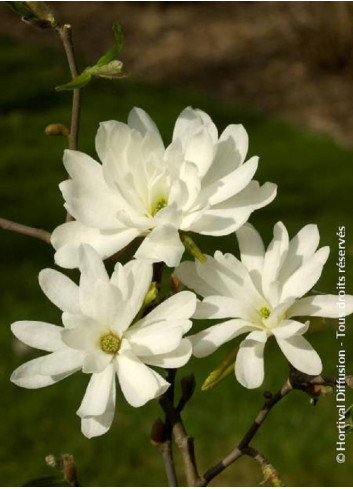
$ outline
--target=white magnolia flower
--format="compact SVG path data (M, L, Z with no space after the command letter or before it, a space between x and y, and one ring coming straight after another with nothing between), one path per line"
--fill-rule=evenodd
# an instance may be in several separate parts
M149 367L178 368L189 360L192 350L190 341L182 336L192 327L189 319L195 311L196 297L192 292L180 292L162 303L142 319L134 320L142 305L152 279L152 266L144 262L132 261L123 266L118 263L110 279L99 256L89 245L83 245L80 250L80 264L81 276L79 287L63 274L51 269L42 270L39 277L41 288L51 301L63 311L62 319L64 327L41 322L22 321L12 324L12 330L16 337L28 345L51 353L25 363L13 372L11 380L19 386L32 389L51 385L79 370L92 375L82 402L77 412L81 419L82 432L88 437L99 436L108 431L113 420L115 408L115 373L126 400L135 408L164 393L169 385L163 377Z
M274 226L274 237L266 251L262 239L256 230L249 224L244 225L237 233L241 255L241 262L231 254L223 254L218 251L203 264L196 262L183 262L175 271L181 281L202 296L204 300L198 304L194 317L200 319L212 319L231 318L226 321L215 325L189 337L193 344L193 354L198 357L204 357L214 352L218 347L242 334L250 332L240 345L235 366L235 373L238 380L244 387L255 388L262 384L264 377L264 363L263 356L265 344L269 336L273 335L286 358L297 369L307 374L316 375L322 371L321 359L303 335L307 331L310 321L303 323L296 318L303 316L316 316L334 318L339 317L338 297L334 295L315 295L303 297L319 279L329 254L329 247L317 249L319 242L319 233L316 225L306 225L290 242L285 226L280 222ZM353 313L353 296L346 296L346 315Z
M134 256L152 262L164 261L169 267L178 265L184 250L178 230L217 236L226 235L234 231L246 222L253 211L270 203L276 196L276 185L269 183L260 186L258 182L252 180L258 165L258 157L253 157L244 163L248 148L248 136L242 125L229 125L218 139L217 128L206 113L188 108L184 110L176 121L172 143L165 149L158 129L147 113L135 107L129 114L128 125L114 121L102 122L96 136L96 149L102 165L82 152L65 150L64 164L71 179L64 181L60 185L67 209L76 220L62 225L55 229L52 235L52 244L56 250L55 261L61 266L74 269L78 264L78 248L81 243L87 243L94 247L104 260L123 248L138 236L145 238Z

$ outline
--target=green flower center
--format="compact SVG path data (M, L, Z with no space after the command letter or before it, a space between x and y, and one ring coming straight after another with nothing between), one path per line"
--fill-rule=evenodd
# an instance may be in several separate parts
M153 218L161 209L162 209L167 206L168 203L166 198L163 197L155 203L153 207L151 213Z
M102 336L100 340L100 346L101 348L105 353L114 354L118 352L120 348L121 342L120 338L114 334L113 333L109 333L109 334Z
M270 309L266 307L262 307L259 312L260 312L260 314L263 319L267 319L270 315L271 313Z

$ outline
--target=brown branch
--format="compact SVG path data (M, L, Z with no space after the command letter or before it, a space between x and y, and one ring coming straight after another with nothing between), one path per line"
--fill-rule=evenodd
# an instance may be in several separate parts
M213 478L219 474L235 461L241 457L246 451L251 441L254 437L263 423L267 416L274 406L290 392L293 388L288 380L284 385L281 390L274 395L267 393L265 403L257 415L254 421L236 448L232 451L223 459L218 463L206 472L200 480L198 486L207 486Z
M335 387L337 382L337 378L330 376L318 375L320 376L310 376L299 371L290 366L290 377L284 385L281 390L274 395L270 393L265 393L266 400L263 406L257 415L254 421L236 448L232 451L223 459L211 468L203 475L199 481L199 486L207 486L210 481L226 469L231 464L244 455L252 456L260 462L260 455L257 451L257 457L254 457L254 449L250 448L249 445L273 407L289 393L293 390L300 390L307 393L310 397L317 395L318 391L314 389L315 387L326 386ZM346 382L350 387L351 380L351 376L346 376ZM261 456L264 464L265 458ZM268 464L270 468L273 467Z
M175 442L180 450L183 459L185 470L186 478L188 486L199 486L199 477L195 457L193 438L188 435L183 424L180 413L173 405L170 399L167 395L163 395L160 399L160 404L171 426Z
M17 233L35 238L44 241L49 244L50 244L51 233L44 230L31 227L18 223L2 218L0 218L0 228Z
M67 24L56 28L63 45L66 54L72 80L78 76L78 72L76 60L74 52L72 37L72 30L71 25ZM78 144L78 140L81 108L80 103L80 88L75 88L73 92L70 132L68 136L69 145L69 149L73 150L77 150ZM66 216L66 221L71 221L73 219L69 212Z
M169 485L170 487L174 487L178 486L178 484L173 456L172 437L173 427L168 417L166 415L165 422L165 442L162 444L161 449L164 463ZM174 393L175 385L176 369L167 369L166 374L166 379L170 384L169 388L165 394L168 398L171 404L174 405Z

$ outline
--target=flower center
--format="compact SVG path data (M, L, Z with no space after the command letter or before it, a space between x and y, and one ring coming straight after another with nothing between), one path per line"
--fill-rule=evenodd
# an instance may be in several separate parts
M262 307L259 312L260 312L260 314L263 319L267 319L270 315L271 313L270 309L266 307Z
M151 212L153 218L161 209L162 209L167 206L167 199L163 197L164 198L159 199L154 205Z
M120 348L121 342L120 338L114 334L113 333L109 333L109 334L102 336L100 340L100 346L103 351L110 354L114 354L118 352Z

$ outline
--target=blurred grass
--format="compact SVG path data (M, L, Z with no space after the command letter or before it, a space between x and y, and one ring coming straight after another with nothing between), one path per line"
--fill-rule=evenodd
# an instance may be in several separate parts
M92 486L158 486L166 483L159 452L148 442L151 424L160 413L157 402L153 402L137 410L127 405L122 396L118 396L116 420L108 435L88 441L80 432L79 418L75 415L89 377L78 374L54 386L35 391L23 390L9 383L11 370L38 353L16 353L9 326L14 320L31 319L58 322L59 315L42 294L37 283L37 275L42 268L53 265L53 252L46 244L19 235L0 231L1 317L0 341L1 345L0 379L2 390L0 410L0 482L5 486L20 486L31 479L52 473L44 464L44 457L50 453L73 453L77 461L81 484ZM254 214L251 220L269 241L275 221L283 220L292 235L307 223L314 222L320 226L322 244L332 246L329 262L317 289L335 293L337 244L336 233L338 225L347 225L347 250L350 264L353 252L352 237L352 217L353 151L337 147L329 138L306 132L277 120L268 119L252 109L173 86L151 86L135 80L126 80L119 83L96 83L84 91L80 149L94 155L94 137L99 121L112 119L125 120L128 112L135 104L150 112L168 142L176 116L187 105L201 108L210 114L220 129L233 122L242 122L250 134L250 152L261 156L257 179L279 183L279 192L275 202ZM64 211L57 185L66 176L61 162L65 139L44 137L43 130L51 122L69 123L70 94L57 94L52 88L68 79L65 62L61 54L27 45L23 46L2 38L0 42L0 61L2 68L0 83L0 130L1 136L0 181L1 215L6 218L51 230L64 219ZM344 486L352 484L352 439L347 440L347 462L343 466L335 463L336 415L333 397L323 398L314 409L304 394L297 392L277 406L252 444L266 455L279 471L286 485L309 486ZM271 343L266 350L266 380L262 389L246 391L231 376L212 392L201 392L199 388L185 413L186 427L196 440L196 450L202 472L232 449L252 421L262 402L262 391L279 389L287 376L286 363ZM261 480L260 470L253 461L243 459L223 473L214 483L223 486L257 485ZM335 374L337 347L333 329L329 327L325 333L312 335L310 339L323 358L326 372ZM182 370L186 373L195 371L198 387L232 346L228 345L208 359L191 362ZM216 249L235 252L236 248L234 236L217 239L196 237L198 243L206 253ZM352 321L347 319L347 369L353 373ZM347 292L352 292L352 267L347 268ZM347 404L353 400L349 392Z

